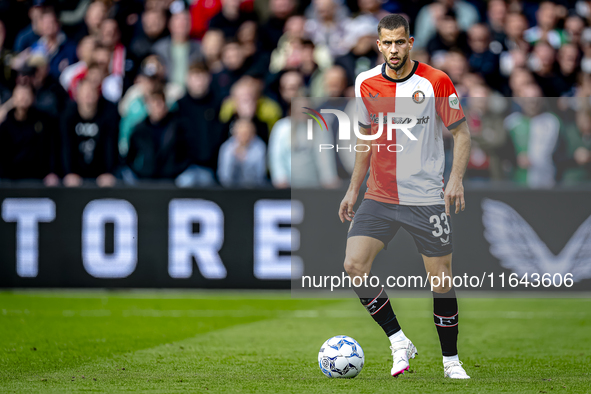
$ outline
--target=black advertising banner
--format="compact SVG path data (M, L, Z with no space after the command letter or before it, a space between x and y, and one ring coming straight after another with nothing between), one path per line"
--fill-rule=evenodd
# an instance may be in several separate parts
M331 282L316 287L303 282L303 278L342 276L348 225L339 221L337 211L344 192L340 190L299 190L295 192L275 190L187 190L172 188L118 189L0 188L0 287L226 288L281 289L330 291ZM451 218L453 233L453 275L464 280L455 287L472 290L590 291L591 284L591 191L478 190L466 191L467 210ZM387 249L378 254L372 272L380 277L395 276L399 279L425 275L421 258L410 235L401 229ZM406 289L429 288L398 281L392 286ZM433 221L434 235L438 234L437 222Z
M200 288L288 288L291 271L289 256L283 256L281 252L290 252L290 191L238 190L186 190L174 188L162 189L10 189L0 189L2 216L0 223L0 287L119 287L134 288L157 287Z

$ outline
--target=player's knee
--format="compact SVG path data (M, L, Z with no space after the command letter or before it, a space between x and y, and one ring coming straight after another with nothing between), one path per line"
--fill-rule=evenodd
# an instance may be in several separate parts
M364 269L365 265L363 262L358 260L358 259L347 257L345 260L344 264L344 268L347 273L351 276L361 276L365 273L366 273Z
M433 292L440 294L444 294L449 292L452 288L452 286L446 283L438 286L433 286Z

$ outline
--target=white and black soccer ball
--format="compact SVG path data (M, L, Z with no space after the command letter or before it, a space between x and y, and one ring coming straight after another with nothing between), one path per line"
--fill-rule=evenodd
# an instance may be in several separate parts
M320 369L327 377L334 378L353 378L359 374L364 365L364 353L358 342L353 338L343 335L339 335L329 339L322 345L318 355L318 361Z

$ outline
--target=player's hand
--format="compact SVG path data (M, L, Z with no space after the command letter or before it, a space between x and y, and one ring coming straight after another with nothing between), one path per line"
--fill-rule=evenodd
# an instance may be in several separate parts
M452 177L454 178L450 178L445 191L445 207L446 215L450 216L450 207L455 204L455 213L457 214L461 211L465 210L464 188L461 180L458 178Z
M354 216L355 212L353 210L354 205L357 199L357 192L348 191L342 201L340 205L339 212L339 217L342 223L346 221L351 221Z

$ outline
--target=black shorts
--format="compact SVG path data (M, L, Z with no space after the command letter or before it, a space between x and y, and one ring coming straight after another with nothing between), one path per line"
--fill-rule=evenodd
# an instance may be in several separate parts
M428 257L435 257L444 256L452 253L452 232L450 219L445 213L445 205L411 206L384 203L368 199L364 199L359 207L349 228L347 238L355 236L367 236L383 241L385 249L401 227L405 229L413 238L418 252Z

